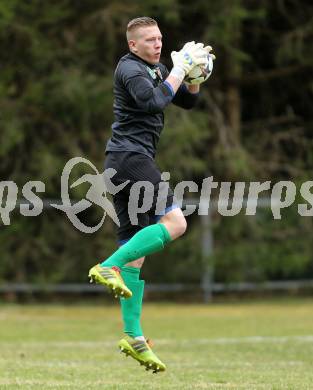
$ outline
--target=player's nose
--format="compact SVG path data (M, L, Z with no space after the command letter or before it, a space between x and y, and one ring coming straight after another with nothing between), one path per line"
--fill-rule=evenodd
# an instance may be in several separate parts
M159 49L162 48L162 41L161 40L157 40L156 43L155 47Z

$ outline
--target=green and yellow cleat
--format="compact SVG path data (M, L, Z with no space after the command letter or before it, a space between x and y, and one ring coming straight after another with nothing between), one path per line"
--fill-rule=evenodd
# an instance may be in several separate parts
M118 346L121 352L126 354L126 356L130 356L137 360L141 365L145 366L147 371L152 370L153 374L154 373L162 372L166 370L165 364L161 362L151 349L151 344L148 339L147 341L141 340L137 340L128 336L126 336L119 341Z
M132 297L132 292L128 289L123 280L117 267L102 267L99 263L89 270L89 274L88 276L90 279L90 283L94 282L106 286L109 290L109 291L113 293L115 297L128 298Z

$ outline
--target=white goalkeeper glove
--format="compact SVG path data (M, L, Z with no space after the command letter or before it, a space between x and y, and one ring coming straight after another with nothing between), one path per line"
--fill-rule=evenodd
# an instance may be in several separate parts
M212 52L211 54L212 48L209 44L208 46L204 47L205 52L206 51L208 57L209 55L212 59L213 60L217 59L216 58L216 57Z
M201 84L207 80L211 75L213 70L213 60L216 58L214 54L211 53L213 47L209 46L205 46L204 49L207 55L208 61L208 65L206 66L201 65L195 67L185 76L184 81L186 84L191 85L197 85Z
M178 52L174 51L170 54L173 62L173 66L172 70L170 74L182 81L189 72L196 66L201 64L205 66L208 64L207 51L202 43L196 43L193 41L185 44L183 48Z

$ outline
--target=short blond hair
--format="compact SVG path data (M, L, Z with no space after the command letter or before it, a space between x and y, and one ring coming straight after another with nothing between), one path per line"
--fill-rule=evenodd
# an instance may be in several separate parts
M133 19L128 23L126 33L127 40L129 40L133 32L135 32L138 28L142 27L157 26L157 21L149 17L143 16L145 17L140 17Z

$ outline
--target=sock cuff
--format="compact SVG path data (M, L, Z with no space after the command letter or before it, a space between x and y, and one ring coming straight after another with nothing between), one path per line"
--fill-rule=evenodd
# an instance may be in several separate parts
M162 231L164 239L164 244L166 244L172 240L170 235L165 225L161 223L159 225Z

